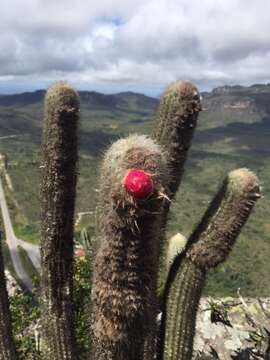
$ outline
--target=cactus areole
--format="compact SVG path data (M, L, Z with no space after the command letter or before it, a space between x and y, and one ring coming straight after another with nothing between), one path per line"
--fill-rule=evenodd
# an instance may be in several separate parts
M152 175L142 170L134 169L128 172L124 179L123 184L128 193L134 197L136 199L145 199L149 197L153 192L154 185L151 176Z

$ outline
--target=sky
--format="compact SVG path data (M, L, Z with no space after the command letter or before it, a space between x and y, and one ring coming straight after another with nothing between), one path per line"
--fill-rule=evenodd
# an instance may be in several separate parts
M78 89L101 91L105 93L112 93L129 90L158 96L170 82L180 79L190 79L202 90L209 90L217 86L237 84L247 85L270 82L270 0L101 0L1 0L0 7L0 93L12 93L33 90L47 87L56 80L67 80Z

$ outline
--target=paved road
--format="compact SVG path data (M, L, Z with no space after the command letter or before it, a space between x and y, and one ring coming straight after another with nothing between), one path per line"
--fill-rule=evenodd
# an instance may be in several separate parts
M25 271L22 264L21 259L19 255L17 246L19 245L23 247L27 251L30 258L35 267L38 269L40 268L40 255L38 246L30 244L17 238L13 230L13 229L5 197L4 193L1 178L0 181L0 203L5 230L7 245L8 245L13 265L18 277L30 292L34 288L31 280L29 276Z

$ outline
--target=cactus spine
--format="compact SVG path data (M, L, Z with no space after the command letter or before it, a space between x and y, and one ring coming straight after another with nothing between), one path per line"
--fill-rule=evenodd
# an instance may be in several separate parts
M2 248L1 233L0 236L0 360L17 360L17 355L12 335L11 324L11 320L9 306L9 301L8 294L6 286L6 279L4 271L4 265L2 253Z
M226 259L242 227L246 221L256 201L260 196L258 181L257 177L247 169L239 169L230 172L219 192L211 203L202 220L189 239L185 253L177 255L170 269L165 289L160 339L160 352L159 359L168 360L187 360L192 358L193 341L195 330L196 315L201 294L208 269L215 267Z
M42 272L41 276L43 317L43 348L47 358L52 360L77 359L74 338L72 307L72 272L73 250L73 224L76 178L77 148L77 131L79 115L79 101L77 93L66 83L60 82L52 86L47 92L45 102L44 127L43 135L42 154L41 213L41 258Z
M119 141L112 145L106 154L102 165L101 176L102 182L99 209L100 213L99 222L99 243L94 266L92 298L93 306L93 330L95 345L95 359L118 360L135 360L142 359L145 338L154 321L153 317L156 300L156 280L158 264L159 246L158 239L159 235L160 213L164 203L164 185L167 174L165 159L159 147L147 137L134 135ZM132 169L137 169L151 175L153 183L153 192L145 199L137 199L126 191L123 181Z

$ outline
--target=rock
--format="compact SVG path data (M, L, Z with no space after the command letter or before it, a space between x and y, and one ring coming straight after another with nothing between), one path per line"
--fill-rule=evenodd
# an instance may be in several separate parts
M204 359L197 354L210 354L213 349L217 353L218 357L212 357L212 359L228 360L235 359L251 359L256 358L250 356L251 352L257 355L256 359L265 359L265 352L270 343L270 298L249 298L243 299L240 295L239 298L224 298L220 299L202 298L201 301L197 319L197 328L194 347L195 353L195 359Z
M6 282L7 289L9 296L14 296L15 293L20 289L16 281L13 277L8 270L5 270Z

